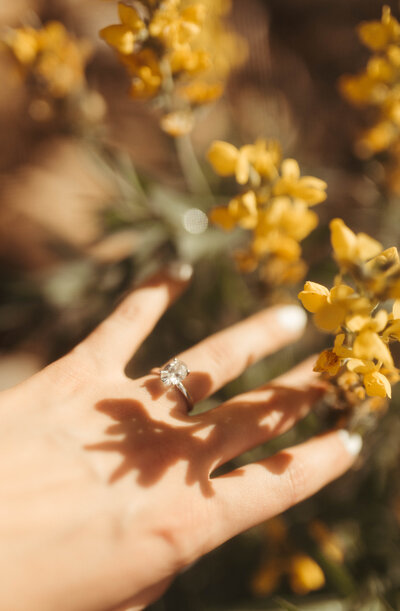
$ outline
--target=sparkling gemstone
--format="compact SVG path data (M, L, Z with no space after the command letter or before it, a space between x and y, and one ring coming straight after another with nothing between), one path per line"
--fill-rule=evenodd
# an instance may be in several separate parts
M185 379L189 372L188 367L181 361L175 358L162 369L160 373L161 379L163 383L167 386L175 385L181 382Z

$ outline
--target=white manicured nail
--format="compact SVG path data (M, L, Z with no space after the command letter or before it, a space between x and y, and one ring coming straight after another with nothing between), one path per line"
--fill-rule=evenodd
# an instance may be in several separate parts
M167 272L171 279L178 281L184 282L189 281L193 274L193 268L191 264L186 262L174 261L168 265Z
M353 456L355 456L359 454L361 450L363 444L362 437L358 434L355 433L351 434L347 430L343 429L336 432L348 452Z
M290 332L299 332L304 329L307 322L307 316L303 308L299 306L295 305L288 305L280 308L277 313L277 318L280 325L286 330Z

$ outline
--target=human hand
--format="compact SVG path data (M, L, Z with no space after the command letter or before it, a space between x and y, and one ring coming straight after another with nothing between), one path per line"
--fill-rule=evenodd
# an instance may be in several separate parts
M214 469L247 450L286 431L307 412L324 390L308 361L262 388L237 396L209 412L192 416L188 415L186 401L177 388L166 389L155 373L133 381L126 376L123 368L185 283L169 278L157 278L135 291L76 349L29 380L1 394L0 461L0 609L6 611L92 611L141 609L159 597L179 570L238 533L281 512L310 495L348 469L361 445L358 438L334 431L222 476L211 478ZM251 363L299 338L303 325L293 309L275 307L260 313L199 343L179 356L192 370L184 383L196 403L236 377Z

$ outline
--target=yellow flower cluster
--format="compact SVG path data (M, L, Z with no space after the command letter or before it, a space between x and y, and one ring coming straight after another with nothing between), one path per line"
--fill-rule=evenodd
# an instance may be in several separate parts
M288 283L296 282L305 276L306 267L301 257L300 242L309 235L318 223L318 217L310 208L326 199L326 182L311 176L301 176L298 163L293 159L283 159L279 143L275 141L258 140L253 144L244 146L239 149L227 142L215 141L208 150L208 158L216 173L222 176L234 176L237 183L243 187L243 191L229 202L228 206L218 206L211 211L211 220L228 231L238 226L251 232L251 241L248 249L235 253L240 270L250 272L259 269L262 277L269 282Z
M115 50L131 77L130 95L136 99L148 99L157 98L165 113L161 121L161 127L172 136L176 137L190 132L194 125L193 108L206 104L219 98L223 94L224 81L231 68L243 59L243 43L239 37L228 31L222 22L222 16L229 8L229 2L205 0L193 3L188 0L168 0L156 1L142 0L133 6L122 2L118 3L119 23L102 29L99 35Z
M281 516L265 522L263 534L268 546L268 551L252 578L251 586L254 593L259 596L268 596L275 591L284 577L288 579L291 590L298 595L304 595L321 588L325 585L325 576L319 564L310 556L297 548L293 543L286 523ZM343 562L344 556L343 549L336 535L323 523L319 521L314 521L309 525L308 532L309 536L317 545L326 559L339 564Z
M362 155L367 156L386 150L399 143L400 135L400 23L393 17L389 6L383 6L381 21L362 22L358 27L359 39L373 52L364 71L354 76L343 76L340 82L340 87L343 94L353 105L361 107L366 106L376 107L376 119L372 127L362 133L358 145L359 150Z
M84 40L78 40L66 30L60 22L54 21L46 24L40 29L25 27L8 30L2 39L17 61L25 76L33 78L39 93L55 98L64 98L81 90L85 83L85 65L91 53L91 48L88 42Z
M384 250L380 243L363 233L356 234L347 227L341 219L334 219L330 225L333 250L340 272L332 289L314 282L307 282L299 295L304 307L314 315L315 324L321 329L335 334L334 347L321 352L314 369L335 378L338 384L346 393L352 403L363 400L365 396L382 398L391 397L391 385L399 379L399 370L395 367L389 344L392 340L400 341L400 261L396 247ZM384 306L391 300L395 300L390 312ZM350 284L343 282L344 275L349 278Z

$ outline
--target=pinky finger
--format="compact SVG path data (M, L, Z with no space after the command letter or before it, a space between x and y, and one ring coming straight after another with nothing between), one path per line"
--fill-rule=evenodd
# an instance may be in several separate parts
M212 542L214 546L251 527L282 512L315 493L324 486L344 473L350 468L361 449L362 442L360 435L351 435L346 431L335 431L320 436L294 447L283 451L265 460L245 466L213 480L217 499L215 506L217 513L215 536L221 540Z

